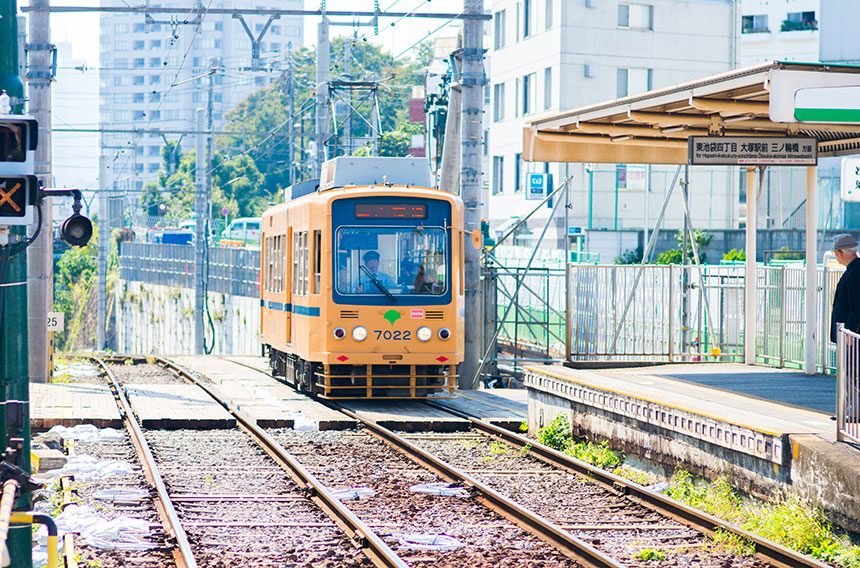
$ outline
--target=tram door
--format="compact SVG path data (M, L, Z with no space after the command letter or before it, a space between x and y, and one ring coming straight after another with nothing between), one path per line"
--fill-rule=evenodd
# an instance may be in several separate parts
M284 306L285 320L284 339L287 344L292 343L292 319L293 283L294 282L293 271L293 259L295 255L296 246L293 240L293 232L292 227L287 227L286 241L281 257L285 267L285 293Z

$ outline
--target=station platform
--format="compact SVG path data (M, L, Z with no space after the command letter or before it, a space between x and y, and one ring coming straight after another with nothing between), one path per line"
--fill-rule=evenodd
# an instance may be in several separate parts
M235 357L227 358L208 356L176 356L169 359L177 364L208 379L218 391L231 400L237 408L255 420L259 426L267 428L281 427L326 430L339 430L352 428L356 425L353 419L297 392L287 385L273 379L269 374L265 359L258 357Z
M672 468L681 467L708 478L727 474L740 489L767 497L774 489L789 489L822 504L838 523L856 530L860 524L860 450L835 441L836 425L827 409L835 407L835 383L833 378L803 375L792 371L736 364L694 363L642 367L577 369L555 365L536 365L525 368L525 383L528 391L529 429L532 434L562 413L567 415L577 436L609 441L612 446Z
M92 384L56 383L50 384L30 383L30 406L31 428L35 430L46 430L58 425L70 427L80 424L91 424L100 428L110 427L115 428L122 428L122 421L112 393L107 385Z

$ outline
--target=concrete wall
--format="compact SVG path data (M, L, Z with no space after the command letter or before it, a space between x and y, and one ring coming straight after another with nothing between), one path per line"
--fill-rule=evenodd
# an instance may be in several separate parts
M194 298L192 289L121 280L116 288L117 348L118 352L146 354L194 354ZM207 297L215 333L214 354L225 355L256 355L260 353L259 334L260 318L259 299L255 298L210 292Z

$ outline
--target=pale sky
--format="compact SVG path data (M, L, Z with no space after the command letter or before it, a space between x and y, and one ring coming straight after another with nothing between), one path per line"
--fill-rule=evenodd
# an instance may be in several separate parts
M51 20L52 42L71 42L75 58L86 60L89 67L97 67L99 54L99 17L97 13L84 14L54 14ZM380 19L379 36L374 36L372 28L366 27L358 28L358 35L383 46L396 56L421 40L430 32L446 22L443 20L410 18L404 20ZM465 0L380 0L380 10L400 12L432 12L458 13L463 10ZM373 10L374 0L327 0L327 10ZM305 19L305 45L314 45L316 41L318 18L309 17ZM91 0L52 0L52 6L97 6L98 2ZM354 29L350 26L342 27L332 27L332 35L352 35ZM319 0L305 0L307 10L319 7ZM445 26L436 33L445 34L451 27ZM18 6L27 6L29 1L21 0ZM131 5L140 4L139 0L129 1ZM491 0L485 0L485 7L489 7Z

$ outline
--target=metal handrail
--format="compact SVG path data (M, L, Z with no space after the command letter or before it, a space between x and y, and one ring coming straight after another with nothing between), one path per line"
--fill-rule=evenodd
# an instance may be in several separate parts
M845 328L844 323L838 323L837 328L837 404L836 408L837 428L837 441L844 442L860 443L860 386L860 335Z

